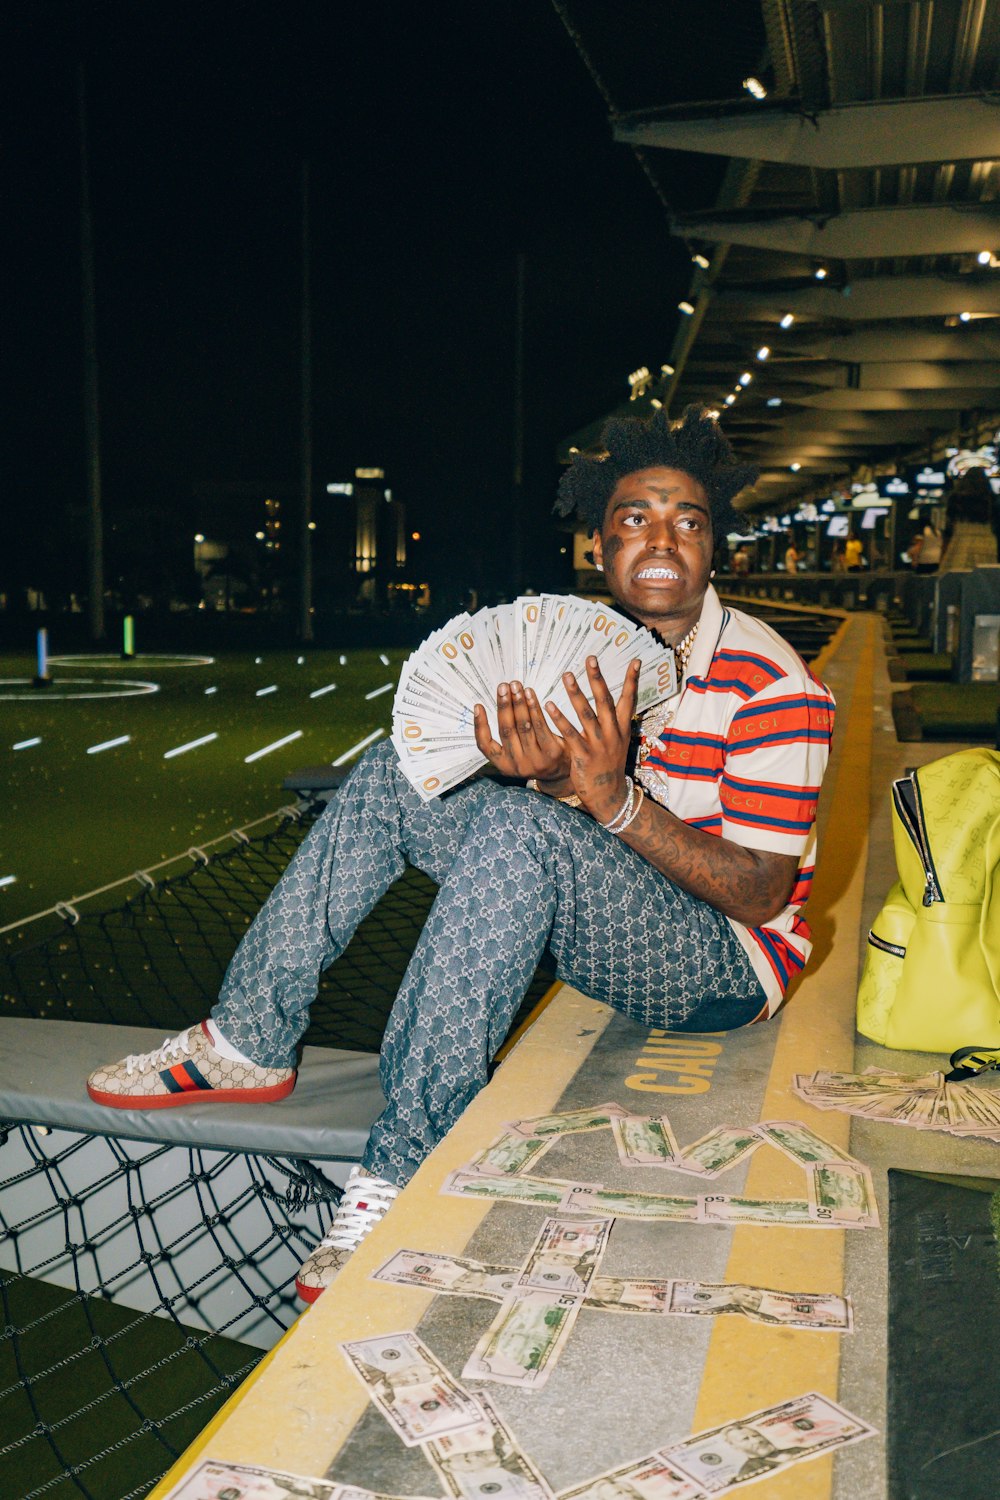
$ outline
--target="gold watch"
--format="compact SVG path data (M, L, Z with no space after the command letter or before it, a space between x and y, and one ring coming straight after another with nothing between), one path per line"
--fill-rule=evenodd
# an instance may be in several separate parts
M561 796L556 799L568 806L576 808L582 807L582 800L577 794L573 793L565 796ZM542 790L536 778L529 778L526 783L527 788L535 792L541 792ZM549 794L542 793L544 796Z

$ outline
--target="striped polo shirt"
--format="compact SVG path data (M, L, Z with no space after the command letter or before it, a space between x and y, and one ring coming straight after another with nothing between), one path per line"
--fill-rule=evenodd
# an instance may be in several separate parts
M835 704L832 694L809 670L798 654L767 625L741 611L725 608L710 585L673 720L647 758L647 769L663 779L664 792L658 799L687 824L751 848L795 855L800 863L789 903L763 927L748 927L729 918L750 959L767 997L767 1016L779 1007L789 979L803 967L811 950L810 930L802 914L813 880L816 844L815 817L820 787L829 756Z

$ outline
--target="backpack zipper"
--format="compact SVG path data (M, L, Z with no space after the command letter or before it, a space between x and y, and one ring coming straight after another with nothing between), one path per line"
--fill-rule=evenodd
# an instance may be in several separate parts
M893 797L897 812L919 855L924 872L925 882L922 904L926 907L944 900L934 865L927 836L919 785L916 772L912 772L909 776L893 782Z
M884 952L900 958L906 958L906 947L891 943L879 937L872 929L868 936L868 944Z

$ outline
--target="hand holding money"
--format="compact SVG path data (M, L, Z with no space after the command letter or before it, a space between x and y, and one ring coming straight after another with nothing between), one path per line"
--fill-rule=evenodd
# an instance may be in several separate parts
M640 713L678 692L674 652L644 628L608 606L570 596L542 594L455 618L431 634L403 665L394 701L392 739L403 773L424 800L430 800L461 784L490 761L504 774L540 780L555 796L570 792L568 751L546 712L552 704L576 728L581 720L570 694L567 673L592 720L597 718L586 699L598 682L613 701L622 697L635 661L641 663L628 714ZM597 662L597 676L583 668L588 657Z

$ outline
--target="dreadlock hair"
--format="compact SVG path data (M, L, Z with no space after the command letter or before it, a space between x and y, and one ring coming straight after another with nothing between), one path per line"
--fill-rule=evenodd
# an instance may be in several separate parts
M602 529L609 499L620 480L627 475L651 467L677 468L702 484L708 498L715 542L731 531L746 533L752 528L746 515L733 507L733 497L757 479L759 471L754 465L736 463L732 448L715 421L699 406L688 406L679 424L672 426L663 410L656 410L649 419L613 418L604 427L601 438L606 454L597 458L578 453L561 477L554 509L559 516L568 516L575 512L590 534Z

